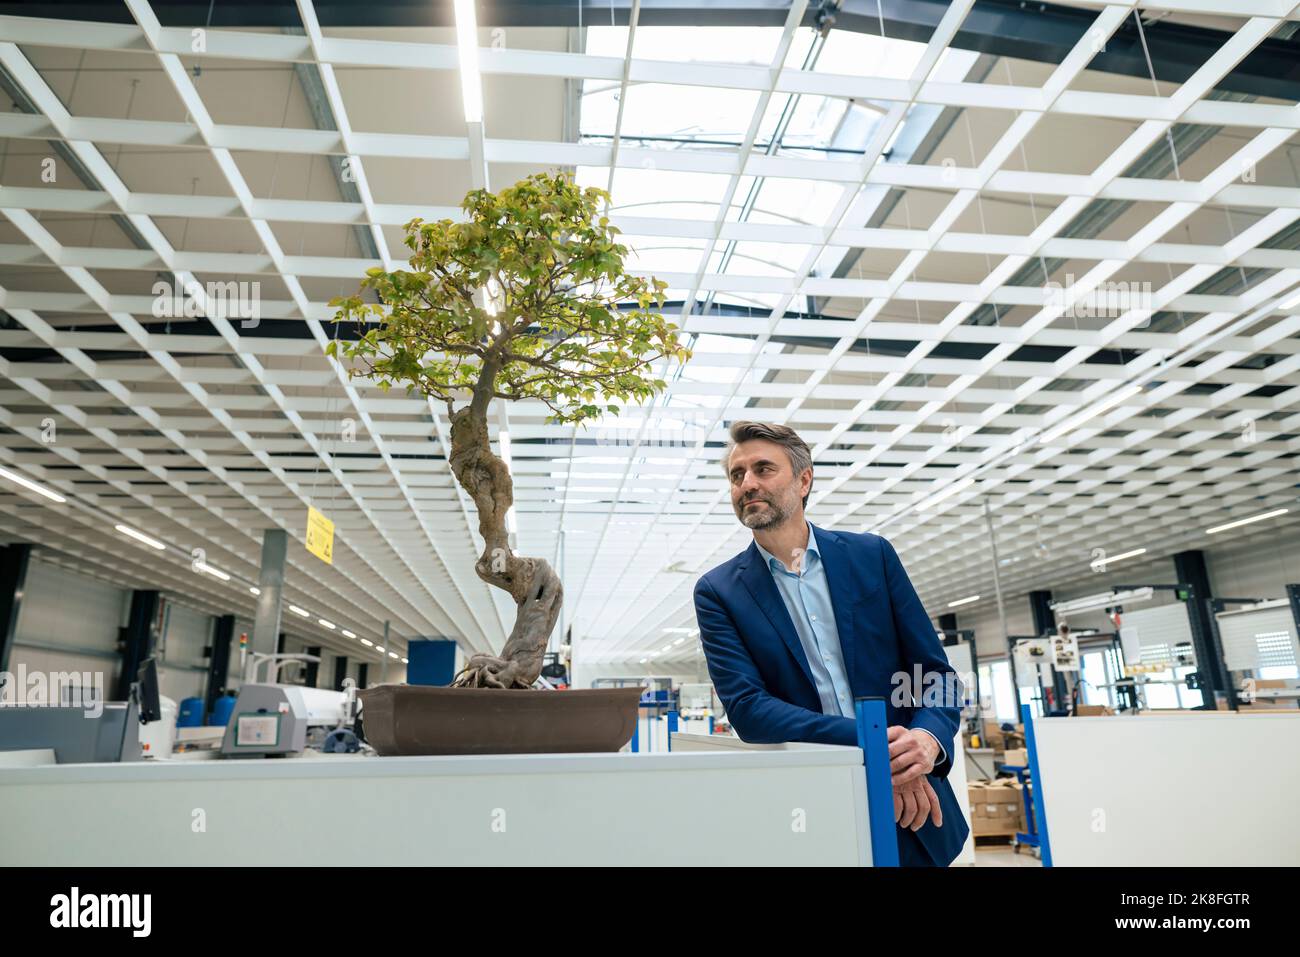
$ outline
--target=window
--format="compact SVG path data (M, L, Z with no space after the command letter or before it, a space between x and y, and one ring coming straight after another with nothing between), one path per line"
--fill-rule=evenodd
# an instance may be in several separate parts
M1266 680L1275 679L1295 679L1300 678L1300 671L1295 664L1270 667L1261 667L1257 676L1260 679Z
M994 703L994 690L991 665L985 664L978 667L978 679L980 699L978 703L980 711L986 714L996 714Z
M1174 686L1182 708L1187 709L1195 708L1201 705L1204 699L1201 691L1188 688L1185 681L1186 677L1190 674L1196 673L1197 669L1194 665L1175 668L1175 674L1181 683Z
M1175 676L1172 670L1147 673L1144 689L1147 709L1177 709L1182 707L1175 684L1155 682L1171 682Z
M1084 683L1082 693L1084 703L1091 705L1105 705L1113 707L1113 689L1105 686L1110 683L1104 651L1096 651L1083 654L1080 674Z
M1259 658L1258 679L1292 679L1300 677L1300 670L1297 666L1293 644L1289 631L1264 631L1256 635Z
M1018 722L1019 718L1019 710L1014 688L1012 683L1009 663L1005 660L991 662L994 712L998 721Z
M1031 706L1031 713L1036 717L1041 717L1044 713L1040 692L1037 687L1027 687L1019 689L1019 700L1020 704ZM1018 715L1016 720L1019 720Z

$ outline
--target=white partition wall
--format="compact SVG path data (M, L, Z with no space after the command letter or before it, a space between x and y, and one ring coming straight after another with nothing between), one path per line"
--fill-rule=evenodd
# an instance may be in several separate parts
M271 761L151 762L0 769L0 819L5 825L0 865L598 865L865 865L871 862L863 756L859 749L811 744L700 753L529 755L454 757L308 757ZM351 821L333 841L320 841L322 824L344 815Z
M1300 828L1295 815L1300 785L1300 712L1252 715L1210 712L1163 716L1034 719L1039 780L1054 866L1192 866L1197 865L1300 866Z
M1170 666L1180 655L1188 658L1195 655L1186 603L1178 602L1151 608L1143 608L1123 614L1120 632L1126 663Z
M1288 600L1279 599L1243 609L1226 611L1216 615L1227 666L1231 671L1252 671L1260 678L1293 677L1300 654L1295 618Z
M952 769L949 774L948 779L967 824L971 825L971 821L964 740L962 734L958 733L953 739ZM964 846L952 865L972 865L976 864L975 851L974 831L972 827Z

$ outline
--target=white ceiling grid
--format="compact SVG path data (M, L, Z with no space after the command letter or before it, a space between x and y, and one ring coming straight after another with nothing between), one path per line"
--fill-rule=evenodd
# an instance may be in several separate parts
M430 204L422 184L394 182L384 162L467 163L469 182L515 168L575 167L613 185L612 217L640 254L632 264L680 291L679 321L697 352L658 401L581 430L546 424L539 403L512 405L510 431L520 551L559 560L579 653L594 661L683 661L696 650L664 629L690 627L693 581L749 539L733 516L717 459L727 423L747 416L791 423L813 444L819 462L811 516L822 526L878 530L895 542L931 614L961 596L992 593L983 503L990 502L1004 558L1003 589L1012 596L1081 574L1095 549L1167 551L1204 545L1203 527L1294 503L1300 391L1300 250L1266 245L1300 218L1300 184L1242 178L1295 144L1300 105L1205 99L1224 76L1298 10L1295 3L1161 0L1141 9L1242 18L1225 45L1177 88L1100 92L1079 88L1099 45L1134 16L1134 3L1095 4L1094 26L1040 85L935 78L974 0L955 1L905 77L842 75L789 65L807 2L794 1L769 65L638 59L635 14L620 57L494 45L479 56L483 76L600 82L623 91L645 84L752 93L755 106L736 147L663 149L621 140L622 103L609 140L495 139L475 123L462 136L368 131L344 81L346 71L384 69L445 94L456 88L456 46L322 30L309 0L298 0L303 35L210 29L199 52L189 29L162 27L147 0L126 0L136 25L0 17L0 62L41 112L0 114L0 135L14 144L61 140L96 177L100 190L3 183L0 206L15 241L0 243L3 276L27 267L44 281L0 284L0 305L21 328L0 329L0 346L51 349L61 361L0 361L0 462L109 516L183 547L200 546L237 580L225 584L125 541L88 511L0 488L0 528L6 538L37 541L60 562L123 584L163 586L216 613L250 613L263 528L282 527L301 540L308 502L339 523L334 567L292 549L286 599L370 638L389 619L398 635L453 634L471 651L500 647L514 612L473 574L477 518L446 467L445 422L426 399L382 393L327 356L330 288L392 261L393 229L412 217L458 216L453 195ZM302 61L316 66L337 130L216 123L192 65L237 61L254 68ZM25 50L83 50L151 62L187 113L184 120L72 115ZM305 323L311 338L243 335L229 317L212 316L213 336L146 328L154 299L120 277L160 272L189 280L263 280L262 318ZM881 111L859 155L845 160L756 147L769 111L798 97L865 100ZM889 147L918 105L1004 113L1011 122L971 165L889 162ZM246 162L264 156L346 156L360 202L257 195ZM1085 136L1094 117L1128 125L1119 145L1088 174L1029 169L1024 152L1047 118L1069 120ZM1201 178L1148 179L1122 174L1178 123L1230 128ZM190 195L129 189L104 148L207 156L218 176ZM707 218L653 214L620 199L621 172L713 177L722 185ZM733 215L745 184L780 181L840 190L823 221ZM1141 307L1081 324L1067 309L1091 291L1155 269L1167 274ZM368 232L381 259L286 252L283 224ZM940 203L928 223L866 227L857 216L867 190L885 187ZM1151 214L1127 233L1073 239L1061 231L1095 200L1130 201ZM61 219L124 215L145 248L61 242ZM1079 266L1066 302L1044 305L1044 288L1010 282L1023 264L1048 258ZM170 219L241 226L255 242L179 249L165 231ZM1038 199L1032 228L986 232L985 207L1006 196ZM1209 242L1178 241L1173 231L1228 209L1230 232ZM834 276L827 268L851 248L889 255L881 268ZM1267 273L1231 294L1197 291L1226 266ZM1136 383L1140 390L1048 443L1041 436ZM769 243L769 255L718 271L721 246ZM698 255L691 269L652 268L660 239ZM749 314L692 308L710 294L722 302L762 302ZM904 354L862 352L865 340L914 343ZM307 631L334 649L369 653L330 631ZM974 255L991 264L973 283L955 265ZM1176 330L1147 324L1164 311L1193 317ZM820 317L799 315L805 296L827 301ZM1122 364L1090 361L1100 349L1129 356ZM1060 352L1051 362L1021 357L1041 346ZM991 305L1000 321L973 325L971 318ZM58 422L59 440L41 438L46 415ZM337 438L343 419L356 425L355 444ZM944 491L946 498L922 512L916 504ZM987 350L959 358L954 344Z

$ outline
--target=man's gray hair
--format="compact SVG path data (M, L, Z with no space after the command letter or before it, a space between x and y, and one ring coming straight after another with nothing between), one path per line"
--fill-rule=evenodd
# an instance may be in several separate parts
M812 468L812 455L809 446L793 429L781 424L750 421L737 421L730 426L730 439L721 462L725 474L730 480L729 469L729 460L732 452L737 444L756 439L766 440L782 446L785 450L795 476L800 476L804 470ZM808 496L804 495L802 505L807 508Z

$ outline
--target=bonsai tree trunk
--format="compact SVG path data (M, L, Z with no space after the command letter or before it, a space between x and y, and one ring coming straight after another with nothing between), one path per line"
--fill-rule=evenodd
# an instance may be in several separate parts
M545 559L515 556L509 545L506 516L513 502L513 483L505 463L490 450L487 422L487 406L492 397L497 366L491 361L485 363L471 403L451 413L450 469L476 505L484 549L474 568L482 581L511 593L517 608L516 621L500 656L474 655L452 683L455 687L530 688L540 673L544 652L562 606L563 594L560 578Z

